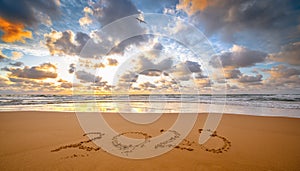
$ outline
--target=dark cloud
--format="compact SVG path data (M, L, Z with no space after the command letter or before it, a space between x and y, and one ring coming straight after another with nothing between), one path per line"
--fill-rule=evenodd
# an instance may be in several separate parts
M196 79L200 79L207 78L209 77L205 75L201 72L197 73L196 72L194 78Z
M142 44L142 43L147 41L148 40L147 36L143 35L139 35L137 36L131 37L125 40L124 40L116 46L115 46L110 50L109 54L123 54L125 49L129 46L132 45L137 45L137 46ZM117 40L117 37L116 38Z
M231 67L235 68L244 67L254 66L255 64L264 62L268 55L269 54L267 54L263 52L252 50L240 46L234 45L233 48L231 48L229 52L222 52L221 54L213 56L210 62L209 62L213 67L218 68L219 66L219 60L221 61L222 65L222 67Z
M76 68L75 64L71 64L70 63L68 72L71 74L75 72Z
M59 0L0 0L0 16L12 22L21 23L22 23L29 26L36 25L37 23L42 22L39 13L53 17L58 16L56 15L60 13L59 8Z
M93 85L94 87L93 88L94 90L105 91L111 91L113 87L114 86L109 85L107 81L100 81L102 82L94 83Z
M130 0L121 0L123 1L117 0L100 0L95 3L92 3L91 5L93 9L95 15L102 26L106 25L118 19L128 16L140 13L135 6Z
M300 69L292 68L290 68L284 65L278 65L280 66L276 66L270 69L263 70L267 72L272 76L270 77L283 78L288 78L294 76L299 76L300 74Z
M156 43L153 45L153 49L158 50L163 50L164 47L163 46L161 43Z
M121 18L132 15L140 13L134 5L130 0L100 0L96 2L89 2L89 13L98 20L101 25L102 29L91 32L92 37L92 41L87 41L91 38L87 35L79 32L75 34L68 30L62 33L54 31L50 33L45 35L46 44L51 54L57 54L61 55L65 54L72 55L77 55L82 57L89 58L97 57L101 58L109 53L110 54L123 54L127 47L131 45L141 45L142 42L147 42L149 37L141 33L145 33L145 29L141 27L139 22L134 18L138 16L136 16L126 21L126 23L119 23L108 29L104 29L105 26ZM140 33L135 36L131 36L131 37L124 40L120 40L121 34L122 36L122 31L127 34L133 34ZM81 48L87 43L84 49Z
M260 74L259 74L255 76L242 75L238 80L238 82L243 83L258 83L262 81L263 76Z
M284 46L282 47L280 52L275 54L270 55L270 59L275 61L287 63L293 65L300 65L300 42L295 42L297 43L292 43Z
M137 81L139 77L140 76L136 73L131 71L126 71L128 72L124 72L121 76L120 74L119 79L117 83L115 84L114 89L114 90L118 91L119 90L126 91L131 87L133 83L137 82Z
M149 70L145 70L139 73L139 74L149 76L160 76L163 72L161 70L151 69L147 69Z
M241 75L242 77L242 75L241 71L237 69L232 69L234 70L225 70L225 78L228 79L236 79L240 77Z
M19 67L25 64L22 62L18 62L20 61L16 62L13 62L9 63L9 65Z
M143 56L140 56L138 62L137 66L139 71L150 70L148 69L154 70L152 69L156 70L165 71L170 70L173 65L173 60L171 58L167 58L157 63L151 62L153 61Z
M80 55L80 53L83 47L90 38L87 34L80 32L76 33L76 35L70 30L69 30L62 32L58 32L54 30L51 33L47 34L44 35L46 43L46 45L48 48L52 56L53 55L57 54L60 55L65 55L63 54L72 55Z
M14 83L18 83L22 84L20 83L29 84L33 84L37 82L30 79L23 78L9 77L9 80Z
M137 66L137 70L141 75L152 76L159 76L163 74L165 76L169 76L169 74L176 77L177 79L184 80L189 80L191 77L193 73L196 73L195 77L200 78L207 78L206 76L202 75L201 65L197 62L191 61L187 61L175 64L174 63L175 61L171 58L166 58L158 62L156 62L152 58L152 60L144 56L139 56L136 66Z
M143 90L155 89L157 86L154 84L149 82L146 82L139 84L139 88Z
M77 80L78 78L81 82L86 83L97 83L101 81L102 79L101 77L97 76L94 75L85 71L78 71L75 73Z
M132 83L136 82L139 76L139 75L133 72L127 72L129 73L124 73L124 74L120 76L119 81L121 84L123 83L127 84L125 83Z
M30 67L26 66L23 68L6 68L6 71L10 72L9 77L23 78L36 79L57 78L55 77L57 77L56 68L57 70L56 66L50 63L45 63L38 66L36 66ZM52 72L51 70L52 68Z
M197 86L201 88L210 87L214 84L213 83L210 79L206 78L202 78L204 79L196 79L195 82Z
M170 74L174 76L178 79L182 81L187 81L191 79L192 77L193 72L194 74L194 78L198 79L207 78L207 76L203 75L202 71L201 66L198 62L190 61L187 61L176 64L172 69L171 68Z
M188 68L190 72L195 73L202 72L201 67L201 65L197 62L190 61L186 61L185 64L187 68Z
M62 82L60 86L63 88L65 88L69 89L73 87L72 83L68 82L63 82L63 84Z
M136 16L131 19L127 20L126 19L126 23L118 23L111 27L107 30L103 29L96 31L94 35L97 35L93 38L101 40L101 46L108 48L110 54L116 53L123 54L124 50L130 45L139 45L143 42L149 41L147 35L142 35L141 33L145 33L145 29L141 27L139 22L134 18L138 16ZM93 9L93 14L97 19L101 25L103 27L117 20L127 16L136 15L140 14L140 13L135 6L130 0L121 0L123 1L115 0L100 0L90 4L92 11ZM140 33L140 34L131 37L125 40L120 40L120 36L122 33L131 34ZM104 55L98 49L98 53L94 52L93 54ZM95 51L94 47L90 48L94 51ZM87 53L91 53L90 50L88 50ZM90 46L94 46L91 43Z
M215 33L220 35L227 40L233 40L237 33L242 32L257 32L262 31L266 33L271 33L269 38L276 37L280 35L286 37L297 30L297 26L299 23L299 1L295 0L225 0L208 0L206 6L197 9L193 14L193 19L204 27L206 34L210 35Z
M280 66L276 66L270 69L266 69L263 71L270 75L265 81L265 85L266 85L268 89L277 89L282 88L287 89L300 88L300 69L296 68L290 68L284 65L278 65Z
M3 71L8 71L9 73L10 69L10 67L9 69L6 65L6 67L0 69Z
M234 85L226 84L226 88L229 90L233 90L238 89L240 88L236 85Z

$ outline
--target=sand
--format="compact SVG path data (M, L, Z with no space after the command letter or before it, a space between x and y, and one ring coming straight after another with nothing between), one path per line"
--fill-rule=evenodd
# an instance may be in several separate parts
M228 114L224 115L219 126L215 133L211 132L212 136L208 142L201 146L197 142L199 134L210 130L201 130L207 114L199 114L197 122L192 131L180 145L175 147L172 151L160 156L148 159L136 160L121 158L112 155L98 147L89 140L81 128L74 113L44 112L0 112L0 170L50 170L135 170L193 170L197 171L212 170L232 171L237 170L300 170L300 119L293 118L271 117L264 117L240 115L232 115ZM130 132L138 132L153 136L158 135L167 130L173 123L176 118L177 114L164 114L156 123L142 126L137 126L124 120L117 114L105 114L105 117L114 129L121 133Z

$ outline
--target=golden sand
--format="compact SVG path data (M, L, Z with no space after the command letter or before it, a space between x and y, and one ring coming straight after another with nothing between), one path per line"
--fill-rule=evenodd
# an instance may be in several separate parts
M207 115L205 114L199 114L198 119L192 131L182 142L169 152L160 156L148 159L136 160L122 158L114 156L93 144L93 140L101 138L102 133L96 132L84 133L80 126L74 113L44 112L0 112L0 170L100 170L193 170L197 171L208 170L256 170L300 170L300 119L292 118L247 116L243 115L224 115L219 126L216 131L206 130L202 129ZM121 134L133 136L141 136L148 140L153 136L156 136L168 130L176 119L177 114L164 114L156 123L145 125L135 125L125 120L117 114L105 114L105 119L110 123L113 128ZM199 135L204 132L211 132L211 138L205 144L201 145L197 144ZM88 140L87 134L93 138Z

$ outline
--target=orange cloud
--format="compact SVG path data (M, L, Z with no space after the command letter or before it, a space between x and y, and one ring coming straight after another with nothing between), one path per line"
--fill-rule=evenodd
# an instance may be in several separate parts
M0 30L4 33L1 38L4 42L6 42L10 43L18 41L24 43L25 43L25 38L32 38L32 32L27 30L24 30L25 26L23 24L19 23L12 23L0 17Z
M204 10L208 5L208 4L207 0L180 0L179 4L177 4L176 8L179 10L184 10L188 15L192 15L198 11Z

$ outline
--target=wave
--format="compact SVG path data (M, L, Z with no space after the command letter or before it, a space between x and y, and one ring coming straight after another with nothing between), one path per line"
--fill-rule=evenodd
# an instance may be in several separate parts
M160 94L153 94L149 95L0 95L0 106L23 105L43 105L54 104L87 103L136 103L140 102L147 103L191 103L214 104L224 104L241 106L264 107L272 108L293 109L300 109L300 94L239 94L217 95L197 95L185 94L181 95L177 94L170 94L166 95Z

